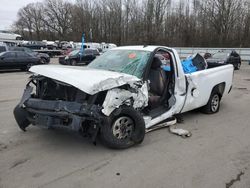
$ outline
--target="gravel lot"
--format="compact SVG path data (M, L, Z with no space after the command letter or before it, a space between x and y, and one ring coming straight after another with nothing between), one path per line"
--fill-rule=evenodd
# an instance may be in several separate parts
M192 131L193 137L185 139L169 133L168 129L163 129L147 134L144 141L141 145L126 150L116 151L105 148L99 143L95 147L89 139L82 137L76 133L63 130L47 130L35 127L29 127L26 133L19 130L13 116L12 111L22 95L29 74L18 71L0 72L0 79L0 188L27 188L36 187L49 188L56 187L60 188L79 187L91 188L114 187L133 187L192 188L227 188L231 187L244 188L250 188L250 66L245 63L240 71L236 71L234 78L234 87L230 95L223 99L220 112L214 115L205 115L196 111L184 114L184 123L179 126Z

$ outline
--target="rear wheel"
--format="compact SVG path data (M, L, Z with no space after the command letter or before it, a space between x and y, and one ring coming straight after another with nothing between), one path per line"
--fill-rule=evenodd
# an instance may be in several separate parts
M45 58L41 58L40 62L42 63L40 64L46 64L47 63Z
M33 63L29 63L26 67L26 71L30 71L29 70L33 65Z
M236 70L240 70L241 64L242 63L237 63L234 68Z
M219 111L220 107L220 100L221 98L219 93L215 91L213 91L210 97L208 102L205 106L201 108L201 110L203 113L210 114L217 113Z
M145 123L143 117L137 111L130 107L124 106L119 109L115 110L109 117L105 118L104 122L101 128L100 135L101 139L104 143L107 146L114 149L124 149L140 143L143 141L145 134Z
M72 60L71 63L72 66L76 66L77 64L76 60Z

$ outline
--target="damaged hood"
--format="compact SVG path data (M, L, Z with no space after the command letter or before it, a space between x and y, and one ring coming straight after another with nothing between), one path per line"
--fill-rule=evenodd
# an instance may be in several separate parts
M101 91L107 90L135 82L140 81L140 79L134 76L122 73L108 71L97 69L92 69L85 67L62 66L60 65L39 65L33 66L29 69L30 72L50 78L73 86L79 89L88 94L93 95Z

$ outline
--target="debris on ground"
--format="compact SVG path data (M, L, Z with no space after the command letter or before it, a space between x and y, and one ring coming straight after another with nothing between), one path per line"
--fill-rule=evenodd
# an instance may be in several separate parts
M169 128L169 131L174 134L175 134L184 138L191 137L192 135L192 133L190 131L179 128L178 129L176 123L175 125L171 125Z
M169 129L170 133L171 133L175 134L184 138L187 138L192 136L192 133L190 131L179 128L177 128L177 124L178 120L177 117L173 117L172 119L166 122L156 125L151 128L147 129L146 132L147 133L160 129L164 128L169 127Z

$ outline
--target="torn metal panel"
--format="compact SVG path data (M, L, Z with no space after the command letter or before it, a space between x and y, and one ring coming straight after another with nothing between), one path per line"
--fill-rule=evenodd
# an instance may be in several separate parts
M105 91L113 88L127 84L133 83L135 81L133 78L132 80L130 76L127 77L125 76L121 76L117 78L109 78L99 82L100 83L97 83L92 86L92 90L94 90L91 92L97 93L101 91Z
M172 119L169 120L169 121L159 124L158 124L146 129L146 133L147 133L157 130L171 126L176 124L177 122L176 118Z
M19 102L18 106L21 107L24 103L25 102L30 98L31 98L31 94L33 90L33 87L32 87L28 85L27 85L25 89L22 97L20 102Z
M130 89L135 89L135 92L123 89L116 88L109 91L108 92L106 96L105 100L103 104L103 108L102 112L107 116L109 116L114 110L118 108L122 105L124 104L130 106L130 105L134 107L136 109L140 108L145 107L148 105L148 91L147 84L142 85L139 89L136 84L132 84L129 86L134 87Z

